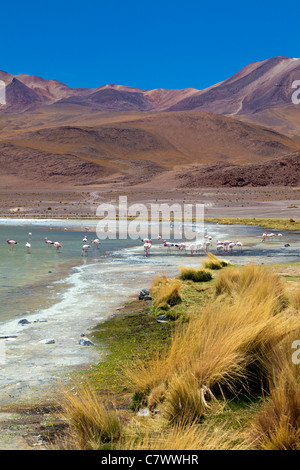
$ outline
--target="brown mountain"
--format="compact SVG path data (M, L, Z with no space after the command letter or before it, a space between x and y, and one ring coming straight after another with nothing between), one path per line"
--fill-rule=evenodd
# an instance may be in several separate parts
M105 85L94 89L82 88L71 88L60 82L22 74L16 76L0 71L0 79L6 83L7 104L0 107L0 184L12 181L17 184L31 186L72 186L98 184L151 184L155 179L165 185L168 180L175 187L181 184L189 186L213 184L252 184L262 180L256 175L276 171L281 176L273 181L296 181L291 171L283 173L292 166L274 162L274 158L284 158L298 150L300 142L300 108L291 103L292 82L300 77L300 60L283 57L278 57L250 64L230 78L205 90L190 88L182 90L145 90L119 85ZM263 181L273 184L267 175ZM296 164L298 158L291 158L290 162ZM242 176L238 182L234 174Z
M196 109L230 115L252 114L267 109L283 106L289 106L291 103L291 97L294 90L292 86L293 81L299 79L300 73L300 59L296 59L285 57L275 57L267 60L254 63L247 66L230 78L220 83L205 90L199 91L192 96L184 99L175 105L170 107L169 110L189 110Z
M188 111L150 114L140 117L111 122L90 126L55 126L32 131L17 131L9 137L3 137L0 141L0 163L2 170L2 176L13 176L28 184L32 180L36 185L38 181L51 185L62 184L70 186L109 183L118 183L136 185L153 179L164 173L166 177L178 168L190 168L202 164L215 164L219 162L235 164L244 164L263 161L278 156L293 152L298 149L298 145L292 139L272 130L252 124L246 123L224 116L198 111Z
M104 112L153 112L199 110L244 118L248 116L254 120L257 113L265 113L269 110L288 107L293 108L291 98L294 91L292 84L295 80L299 80L300 70L300 60L286 57L276 57L253 63L248 65L228 79L204 90L198 90L194 88L179 90L167 90L163 89L151 90L146 90L118 85L105 85L94 89L82 88L71 88L66 85L55 80L48 80L38 77L21 74L14 76L5 72L0 72L0 79L7 83L8 105L6 111L22 112L35 109L45 104L49 106L57 105L63 109L67 105L74 105ZM22 83L26 88L20 89L13 93L16 83ZM260 122L265 123L261 114Z
M244 187L251 186L255 187L274 186L279 186L298 187L300 184L300 153L299 151L292 154L274 158L260 163L255 163L244 165L236 165L222 162L212 165L201 165L185 170L174 172L173 177L176 187L188 188L207 187Z

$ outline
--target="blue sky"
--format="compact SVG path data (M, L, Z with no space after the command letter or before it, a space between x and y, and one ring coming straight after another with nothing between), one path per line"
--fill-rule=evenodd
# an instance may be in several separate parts
M59 80L73 87L95 87L110 83L116 83L145 89L194 87L201 89L227 78L249 63L275 56L300 57L300 3L287 0L283 2L259 1L245 2L239 1L175 1L137 0L59 1L44 2L15 0L1 5L1 34L2 42L0 69L14 74L23 73Z

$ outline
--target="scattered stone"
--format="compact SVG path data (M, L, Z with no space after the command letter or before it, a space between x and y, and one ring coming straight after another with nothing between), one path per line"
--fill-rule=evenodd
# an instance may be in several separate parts
M291 245L287 243L287 244L284 245L284 247L289 247Z
M142 289L139 294L139 300L153 300L151 299L153 298L149 297L149 293L150 293L149 289L145 288L146 289Z
M34 319L34 323L39 322L46 322L49 320L45 319L36 319L35 321Z
M44 344L54 344L55 342L55 340L53 339L43 339L45 340L40 340L39 343Z
M20 325L24 325L32 323L26 319L22 319L18 321L19 326Z
M87 338L82 338L76 343L84 346L92 346L95 344L92 341Z
M19 336L15 335L0 335L0 339L7 339L16 338Z
M81 337L85 337L85 333L81 333L80 335Z
M157 322L161 323L165 323L168 322L168 318L164 315L161 315L157 317Z
M148 408L147 408L140 410L137 414L137 416L145 417L149 417L150 416L150 412Z

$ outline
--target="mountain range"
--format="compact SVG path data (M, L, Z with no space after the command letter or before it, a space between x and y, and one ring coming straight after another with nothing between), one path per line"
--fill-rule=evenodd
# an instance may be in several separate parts
M188 88L180 90L163 89L147 90L113 84L100 86L96 88L72 88L58 81L23 74L15 75L0 71L0 80L5 83L6 105L0 105L0 184L6 186L18 182L23 185L75 186L105 184L111 185L142 184L159 176L167 179L176 172L185 184L190 185L224 185L223 175L234 167L249 165L248 171L265 171L259 166L266 164L270 175L273 158L277 174L275 184L289 184L286 174L281 180L277 173L284 167L278 163L278 158L288 157L290 162L296 163L300 141L300 106L292 103L293 83L300 78L300 59L284 57L275 57L250 64L228 79L203 90ZM246 179L244 184L256 185L255 178ZM298 185L298 179L293 178L291 184Z

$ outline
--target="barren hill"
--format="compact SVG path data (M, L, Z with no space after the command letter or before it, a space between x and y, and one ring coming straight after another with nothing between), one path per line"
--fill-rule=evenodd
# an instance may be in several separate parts
M299 161L295 156L300 144L300 107L291 104L292 82L300 78L300 60L286 57L277 57L250 64L226 80L203 90L188 88L181 90L169 90L165 89L147 90L115 84L103 85L96 88L71 88L61 82L23 74L15 75L0 71L0 79L6 83L6 105L0 106L0 146L1 184L10 185L9 181L23 185L76 186L96 184L127 185L151 184L155 180L172 182L173 186L185 185L237 184L255 184L281 182L285 184L289 177L293 185L298 178L289 169ZM287 165L274 160L289 155ZM268 176L274 170L277 176L273 179ZM234 175L242 175L239 180Z
M43 184L55 185L63 183L68 186L109 183L126 183L135 185L148 181L162 173L171 172L178 168L186 168L196 164L215 163L220 161L238 164L264 160L295 151L299 147L293 140L279 133L263 127L238 121L229 117L195 111L187 112L161 113L146 115L138 118L90 126L59 126L30 131L17 132L8 137L0 138L0 162L3 176L12 174L23 182L33 180L36 184L40 176Z

